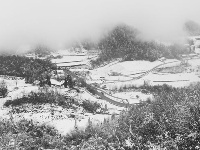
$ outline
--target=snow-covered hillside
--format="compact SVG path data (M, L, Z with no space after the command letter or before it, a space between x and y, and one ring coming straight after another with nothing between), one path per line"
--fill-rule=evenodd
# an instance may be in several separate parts
M145 84L150 85L160 85L167 84L176 87L180 87L187 86L191 83L195 83L200 81L200 79L195 69L199 67L200 57L194 56L198 58L192 58L185 61L186 65L182 72L174 73L168 72L165 70L173 70L180 66L184 68L183 61L172 59L161 59L153 62L145 61L127 61L121 62L117 61L93 70L82 68L76 68L70 69L71 71L82 72L88 72L84 78L87 83L96 83L100 88L103 95L118 103L127 104L132 104L147 100L148 99L152 100L154 95L140 92L142 91L134 91L120 92L120 89L124 87L128 88L134 86L139 87ZM17 121L21 118L32 119L41 123L49 124L57 128L61 134L66 134L73 130L75 126L83 129L88 124L88 120L90 120L94 123L100 123L106 118L111 117L112 114L119 114L125 107L120 107L102 98L103 96L92 95L88 90L77 87L81 92L79 93L75 90L65 89L60 85L64 82L57 81L55 77L54 79L51 79L52 84L59 86L49 88L49 90L54 90L66 96L72 97L81 101L83 100L87 100L100 103L102 108L105 108L105 114L99 114L85 113L82 108L74 109L70 109L66 110L59 106L51 106L47 104L40 106L43 109L32 108L37 111L34 113L30 112L15 114L13 116ZM37 92L41 90L40 87L29 84L26 84L24 79L20 80L10 80L4 79L8 87L8 94L6 98L1 98L0 108L1 106L0 115L5 118L9 118L9 114L10 108L4 108L3 105L7 100L13 100L29 94L31 92ZM86 54L81 54L71 53L68 51L62 51L54 54L55 56L60 55L63 57L50 60L58 66L64 66L68 67L76 65L88 64L90 60ZM55 112L52 117L51 113L52 108ZM75 118L68 117L73 114ZM191 71L187 70L192 68L196 68ZM159 70L165 69L164 73ZM33 106L27 106L31 108ZM112 90L117 92L110 91Z

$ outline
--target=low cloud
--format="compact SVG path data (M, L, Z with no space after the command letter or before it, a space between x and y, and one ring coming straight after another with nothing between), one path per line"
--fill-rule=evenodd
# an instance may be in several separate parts
M200 11L199 7L200 5L200 1L196 0L191 1L187 0L170 0L166 1L162 0L150 0L152 1L144 0L86 0L82 1L78 0L58 0L60 1L52 0L8 0L0 2L0 50L15 50L22 51L41 43L56 49L59 48L65 48L71 41L78 40L85 38L90 38L96 41L105 31L119 23L124 23L140 30L144 38L149 39L157 39L165 41L172 41L176 40L185 34L183 31L183 23L188 20L193 20L200 23L200 16L199 18Z

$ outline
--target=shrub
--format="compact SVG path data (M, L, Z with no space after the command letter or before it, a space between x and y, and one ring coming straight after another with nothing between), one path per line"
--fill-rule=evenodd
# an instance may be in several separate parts
M32 83L36 80L39 80L40 77L44 77L53 70L57 68L48 60L44 60L28 58L20 56L16 56L14 55L12 56L0 56L0 75L7 75L11 76L24 77L26 78L26 82L31 83Z
M5 97L6 97L6 95L8 91L7 86L4 80L0 82L0 96Z
M160 86L152 87L152 91L156 92L155 101L149 103L145 103L142 105L134 106L126 113L122 114L119 120L119 131L122 137L122 139L127 137L129 134L129 137L133 143L142 149L148 148L148 143L152 143L155 145L160 145L165 148L170 149L173 147L178 147L178 149L189 149L187 148L195 149L195 147L199 145L198 141L199 135L199 120L197 119L200 115L200 104L199 106L200 91L198 86L191 86L187 88L173 88L166 85Z
M70 105L71 100L68 98L66 98L58 93L52 91L50 91L45 92L40 92L36 93L32 92L27 96L25 96L21 98L16 99L11 101L11 100L6 101L3 105L7 107L11 105L12 106L19 106L25 104L32 104L36 105L37 104L47 104L45 103L51 104L55 104L65 107L69 108L71 104Z
M64 148L66 144L61 140L65 138L59 135L57 130L50 126L46 125L39 125L31 121L25 120L20 120L19 122L13 123L12 121L8 120L0 120L0 147L3 149L38 149L42 148L47 149L53 149L57 148L58 149L62 149Z
M93 88L93 87L88 85L87 87L86 85L86 89L91 93L94 95L96 94L96 92Z
M86 100L82 102L81 106L87 111L91 113L95 113L97 110L97 109L101 108L101 105L100 104L96 102L92 102L88 100Z

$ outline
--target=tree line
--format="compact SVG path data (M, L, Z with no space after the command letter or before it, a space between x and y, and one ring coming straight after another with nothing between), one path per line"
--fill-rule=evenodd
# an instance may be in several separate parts
M35 80L43 77L50 73L53 69L56 69L56 65L55 67L49 60L44 60L29 58L25 58L27 57L12 55L14 56L0 56L0 75L7 75L11 76L24 77L28 83L33 83Z
M107 61L112 61L113 59L120 58L125 61L136 60L141 60L154 61L161 57L172 58L178 58L180 54L185 54L190 52L187 48L182 45L177 44L167 45L153 41L146 41L140 38L139 39L140 32L136 29L131 27L124 24L120 24L115 27L101 38L101 40L97 43L96 48L98 48L100 52L100 56L95 60L91 62L93 66L97 66Z

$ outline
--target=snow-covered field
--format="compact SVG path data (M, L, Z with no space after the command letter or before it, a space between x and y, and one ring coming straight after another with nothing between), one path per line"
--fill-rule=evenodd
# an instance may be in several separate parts
M150 80L150 85L161 85L165 83L166 84L176 87L182 87L187 86L192 83L196 82L200 82L200 78L194 73L185 73L169 74L162 74L164 75L152 74L152 73L143 78Z
M127 99L127 101L131 104L138 103L142 101L145 101L149 98L151 100L153 99L153 95L151 94L144 94L140 92L119 92L112 95L120 98Z
M18 98L22 97L22 96L27 94L31 92L31 91L36 92L38 91L38 87L36 86L30 85L32 84L26 84L24 79L22 80L9 80L2 78L0 78L0 82L3 81L6 83L8 91L8 93L7 97L8 97L12 99Z
M68 49L63 49L59 50L55 51L57 52L52 52L51 55L56 56L61 55L59 56L72 55L78 55L76 54L82 55L86 55L87 53L87 51L83 49L80 51L79 52L70 50Z
M10 110L10 108L7 108L3 107L4 103L8 100L12 100L23 97L25 95L29 94L31 92L36 92L38 91L38 87L36 86L34 86L30 84L26 84L24 80L9 80L2 78L0 78L0 83L3 80L6 84L8 89L8 93L6 97L4 98L0 98L0 116L4 118L9 118L9 115L8 114Z
M200 66L200 59L190 59L189 61L188 59L188 64L194 67L196 67Z
M75 56L63 56L62 58L58 59L52 59L51 62L54 63L58 63L67 62L65 63L69 62L68 63L74 62L78 61L76 62L80 61L78 62L82 61L87 60L88 57L83 55L84 56L79 56L73 55Z
M106 77L104 78L109 79L109 75L113 72L116 72L123 75L129 75L138 73L146 71L153 68L154 67L163 63L159 61L152 62L146 61L124 61L126 62L121 62L105 65L107 66L101 67L91 71L91 76L95 78L96 76L99 77Z
M95 82L99 84L100 80L103 87L105 84L108 89L119 89L123 87L129 87L134 86L138 87L144 85L144 83L148 83L150 85L157 85L168 84L176 87L180 87L187 86L192 83L195 82L199 82L200 80L200 79L197 72L193 72L185 73L185 72L173 74L171 73L164 73L162 74L158 72L155 75L155 70L153 74L152 72L153 68L159 69L164 68L168 68L172 67L179 66L181 65L181 61L174 59L166 59L162 61L149 62L147 61L129 61L121 62L110 65L110 64L91 71L90 74L91 79ZM200 58L196 59L197 58L189 60L188 59L188 64L189 64L191 68L196 68L199 66L200 62ZM91 82L93 81L88 81Z
M112 116L110 115L114 113L120 114L118 113L124 108L120 108L109 103L103 100L100 100L88 93L83 91L83 92L78 93L73 90L73 91L69 92L69 89L58 88L58 89L51 88L51 90L57 90L59 93L66 94L69 96L79 99L82 99L94 101L98 102L104 107L106 106L108 114L96 114L86 113L81 109L76 110L70 109L63 109L62 107L58 106L53 106L53 107L48 104L44 104L39 106L35 108L31 108L31 104L27 106L29 111L27 112L12 114L12 118L13 117L15 121L20 121L18 120L23 119L32 120L42 124L48 124L53 126L62 134L71 133L69 132L75 129L75 127L81 128L85 128L88 124L88 120L95 124L102 122L104 118L108 118ZM21 97L30 93L31 91L36 92L40 90L39 87L30 85L31 84L25 84L24 80L18 80L17 85L16 87L16 81L12 80L4 80L6 83L8 87L9 91L8 96L5 98L0 98L0 114L1 118L5 118L9 119L10 118L10 114L11 108L7 108L3 107L3 104L8 100L13 100ZM74 118L68 116L72 115L72 113L76 117ZM54 114L54 115L51 114L52 110L53 108Z

